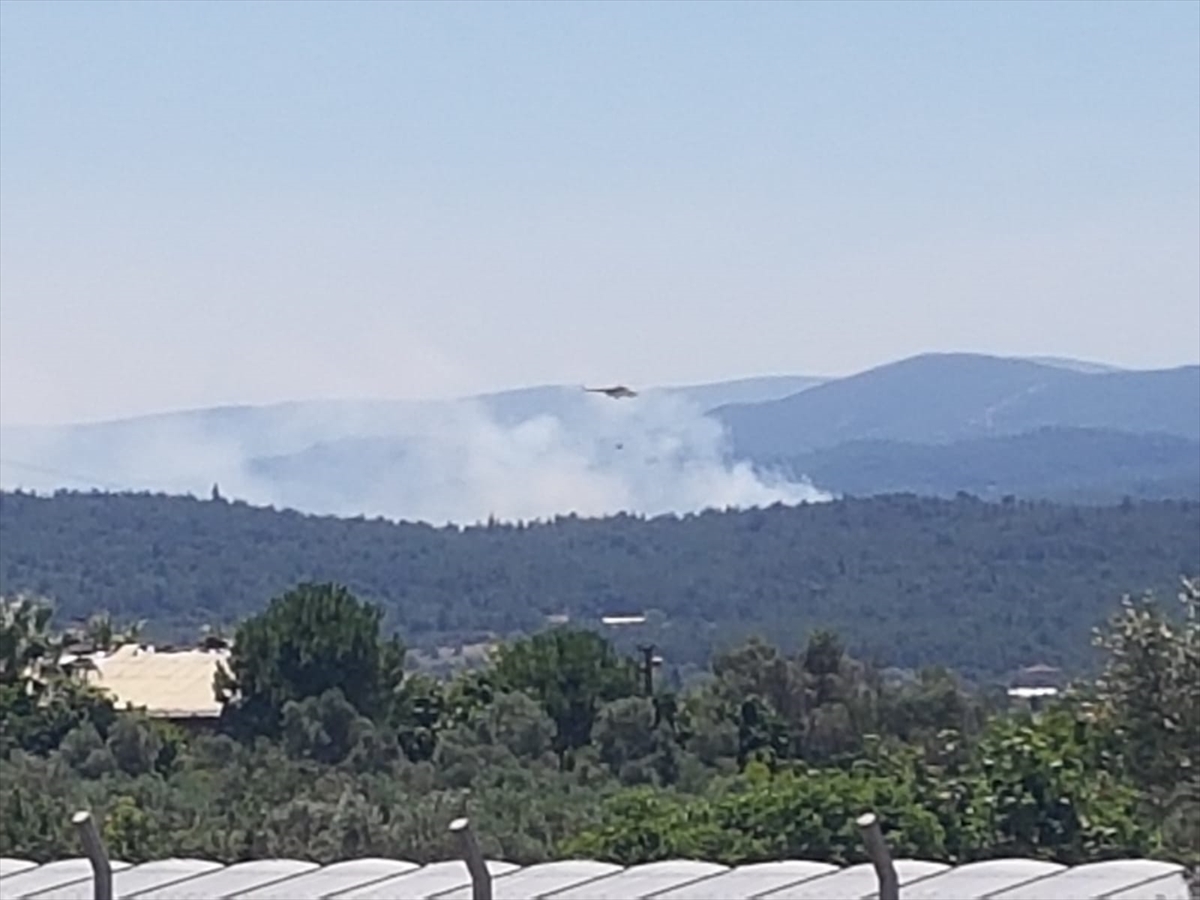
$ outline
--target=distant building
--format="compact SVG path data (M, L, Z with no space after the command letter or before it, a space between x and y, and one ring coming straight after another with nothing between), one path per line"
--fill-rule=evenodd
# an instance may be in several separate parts
M1011 680L1007 692L1010 697L1022 699L1037 699L1057 696L1066 685L1062 671L1058 668L1044 664L1037 664L1019 669Z
M645 623L648 618L644 615L609 615L601 617L601 623L607 626L617 626L639 624Z
M109 653L86 654L92 665L82 672L87 682L110 695L116 707L142 709L150 717L170 720L182 724L198 724L215 721L221 713L221 705L215 697L213 686L218 665L230 658L228 649L193 649L177 651L158 651L152 646L126 644Z

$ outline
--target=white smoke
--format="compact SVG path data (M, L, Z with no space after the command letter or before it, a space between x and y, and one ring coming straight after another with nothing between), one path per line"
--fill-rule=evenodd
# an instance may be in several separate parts
M6 488L93 487L205 495L215 482L226 498L314 513L465 524L486 520L526 521L573 513L587 518L623 512L651 515L822 501L832 498L810 484L764 475L745 463L729 461L722 425L679 396L655 391L622 401L564 392L551 411L502 419L481 400L444 403L322 402L243 410L164 416L107 425L57 429L5 429L0 482Z

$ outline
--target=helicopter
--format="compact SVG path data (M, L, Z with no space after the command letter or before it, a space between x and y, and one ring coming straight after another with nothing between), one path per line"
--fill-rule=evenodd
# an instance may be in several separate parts
M623 385L616 385L616 386L601 388L595 388L583 387L584 392L601 393L612 399L617 399L630 398L638 396L637 392Z

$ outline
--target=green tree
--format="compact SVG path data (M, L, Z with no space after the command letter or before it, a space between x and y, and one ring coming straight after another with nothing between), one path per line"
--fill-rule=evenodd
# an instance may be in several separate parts
M1096 643L1106 651L1106 666L1093 691L1100 717L1112 728L1116 746L1154 821L1165 828L1173 850L1194 862L1200 862L1200 579L1184 579L1179 597L1184 612L1179 618L1170 616L1149 596L1137 601L1125 597L1121 609L1096 636Z
M51 633L49 625L53 612L51 604L19 595L12 598L0 597L0 684L25 686L38 692L59 674L58 661L61 651L61 640Z
M1150 596L1137 601L1125 597L1121 609L1097 635L1096 643L1106 651L1106 667L1095 688L1102 709L1121 734L1128 766L1142 785L1159 788L1172 786L1181 777L1196 774L1200 765L1200 579L1184 581L1180 598L1185 610L1181 621L1168 616Z
M535 635L499 649L493 669L493 677L497 686L503 690L525 692L539 701L556 726L554 747L565 765L569 751L586 745L591 739L592 728L601 703L635 695L639 689L636 668L631 661L618 655L610 643L592 632L570 629L558 629Z
M346 701L360 714L379 721L392 717L402 680L404 651L397 637L384 641L380 635L381 609L359 601L342 586L305 583L272 600L264 612L245 621L237 631L227 666L219 669L213 686L224 707L222 715L226 727L237 733L278 735L286 703L318 697L330 690L340 690Z
M139 640L145 626L145 620L136 621L123 628L117 625L109 611L103 611L89 617L80 636L82 640L97 651L108 652L126 644L135 643Z
M159 733L148 720L133 714L126 713L120 716L109 731L106 745L119 769L129 775L134 777L154 771L163 747L163 742Z
M969 799L965 806L966 814L977 818L979 825L963 829L974 836L975 845L959 849L966 856L1013 856L1047 858L1070 864L1097 859L1146 855L1156 841L1157 827L1138 820L1136 790L1108 748L1102 729L1087 717L1067 704L1030 720L1009 716L995 720L981 739L970 766L965 794L952 785L938 785L937 796L957 793Z
M320 696L288 701L284 706L281 727L281 741L288 754L294 758L311 759L329 765L335 765L345 760L367 732L374 730L371 721L362 716L345 698L340 689L334 688L324 692Z
M89 724L101 737L106 735L115 715L111 700L73 675L72 668L78 665L63 661L63 637L49 629L53 608L47 603L18 595L10 599L0 598L0 759L15 748L44 755L57 748L66 735L82 724Z

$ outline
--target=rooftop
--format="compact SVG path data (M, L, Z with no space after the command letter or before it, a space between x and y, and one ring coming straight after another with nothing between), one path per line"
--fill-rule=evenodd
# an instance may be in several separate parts
M148 715L163 718L212 718L220 715L221 707L214 695L213 684L218 663L228 660L228 651L196 649L180 651L160 651L151 646L126 644L109 653L87 654L95 669L84 672L88 682L109 692L118 708L129 704L136 708L145 708Z
M626 867L589 860L569 860L522 867L500 861L489 861L495 900L594 898L601 900L686 900L747 900L752 897L767 900L867 900L875 896L876 880L870 864L841 867L822 862L791 860L728 867L716 863L692 860L670 860ZM269 859L226 865L198 859L167 859L135 865L113 861L113 897L165 900L240 898L247 900L369 900L471 899L470 878L465 864L457 859L423 865L401 860L368 858L323 865L301 860ZM1071 867L1040 861L1012 858L983 861L952 867L942 863L905 859L895 861L903 900L1099 900L1188 900L1188 889L1181 865L1142 859L1115 860ZM92 895L91 871L86 858L66 859L39 865L26 860L0 858L0 895L6 900L88 900Z

